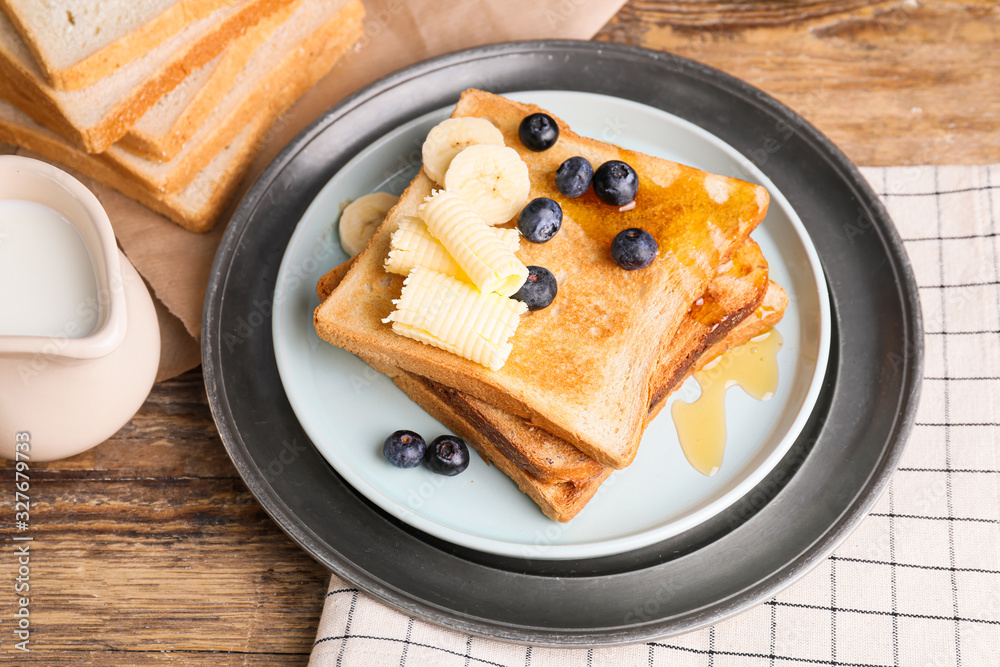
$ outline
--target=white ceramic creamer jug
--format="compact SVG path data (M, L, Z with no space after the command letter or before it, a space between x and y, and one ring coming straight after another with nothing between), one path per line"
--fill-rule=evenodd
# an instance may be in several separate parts
M118 248L109 219L95 196L76 179L45 162L18 156L0 156L0 456L10 459L45 461L73 455L105 441L128 421L144 401L154 381L159 358L159 331L154 306L142 280Z

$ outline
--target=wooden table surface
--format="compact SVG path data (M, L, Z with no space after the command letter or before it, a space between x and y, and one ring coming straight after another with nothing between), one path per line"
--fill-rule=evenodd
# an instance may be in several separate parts
M31 654L13 650L14 583L0 599L0 664L37 665L89 664L120 665L173 663L187 665L306 664L329 576L270 520L238 477L214 429L199 369L157 385L136 417L108 442L75 458L32 467ZM840 0L712 2L674 0L628 2L596 39L642 45L691 57L751 82L799 111L861 165L1000 163L1000 8L994 0ZM12 582L16 568L11 542L4 540L3 581ZM8 461L0 471L0 478L11 499L4 511L13 514L13 469Z

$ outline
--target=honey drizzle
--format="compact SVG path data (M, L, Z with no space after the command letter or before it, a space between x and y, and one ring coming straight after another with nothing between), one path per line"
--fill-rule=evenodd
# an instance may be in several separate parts
M566 198L555 192L541 192L538 196L554 197L560 204L565 217L571 219L600 247L607 248L617 233L628 228L641 228L652 234L658 243L660 257L671 255L683 266L708 266L724 250L718 244L727 238L725 231L717 228L714 222L723 210L730 211L728 215L741 220L751 219L757 214L758 206L754 191L750 188L734 189L725 205L719 205L704 195L704 173L693 170L682 173L667 186L658 185L650 179L640 177L638 192L632 210L621 211L600 201L591 187L579 198ZM620 158L626 161L632 158L624 151ZM721 230L721 238L715 238ZM533 197L536 188L533 182Z
M682 450L690 464L699 472L707 476L714 475L721 468L727 437L725 418L725 393L730 386L739 385L750 396L761 401L769 400L777 389L778 379L777 354L782 344L782 336L773 329L734 348L712 361L693 375L701 388L701 396L691 403L678 400L673 403L671 411Z

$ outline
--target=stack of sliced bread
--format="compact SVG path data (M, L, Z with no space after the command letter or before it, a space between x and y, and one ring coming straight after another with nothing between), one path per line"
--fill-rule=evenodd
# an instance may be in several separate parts
M336 64L361 39L364 10L360 0L150 0L138 3L100 0L76 0L66 3L0 0L0 141L18 145L77 170L116 189L194 232L210 230L225 208L271 127L282 113Z

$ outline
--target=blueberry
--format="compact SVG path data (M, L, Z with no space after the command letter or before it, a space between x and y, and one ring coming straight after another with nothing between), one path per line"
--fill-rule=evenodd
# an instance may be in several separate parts
M417 433L407 430L398 430L391 434L385 441L383 447L383 454L390 463L399 468L414 468L423 460L427 446L424 439Z
M513 299L524 302L528 307L529 312L542 309L550 305L554 299L558 290L556 278L549 269L539 266L528 266L529 274L528 278L518 291L510 297Z
M524 118L519 126L519 137L523 145L530 150L538 152L551 148L557 141L559 134L559 127L555 120L550 116L544 113L534 113Z
M435 439L426 450L424 461L427 467L433 472L448 476L453 476L462 472L468 467L470 460L469 452L466 444L460 437L444 435Z
M650 265L656 257L658 252L658 245L653 236L643 229L631 228L618 233L613 240L611 246L611 259L621 268L627 270L643 269Z
M607 204L622 206L635 200L638 188L638 179L635 170L627 163L617 160L611 160L603 164L596 170L593 181L594 190L597 197Z
M558 203L549 198L540 197L530 201L523 207L518 216L517 227L521 234L529 241L536 243L542 243L551 239L559 230L561 226L563 215L562 209Z
M559 192L565 196L571 198L579 197L589 188L594 175L593 167L587 159L579 156L575 156L568 159L562 163L556 172L555 183Z

